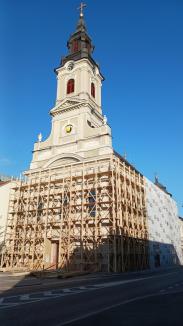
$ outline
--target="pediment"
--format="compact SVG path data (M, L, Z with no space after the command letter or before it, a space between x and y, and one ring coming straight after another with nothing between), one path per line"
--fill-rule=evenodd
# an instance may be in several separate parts
M76 154L73 154L70 153L66 154L61 154L54 157L49 160L43 167L46 168L52 168L64 165L71 164L84 161L82 160L84 159L80 156Z
M70 157L66 158L68 157L64 158L58 159L51 163L48 167L51 168L60 166L74 163L78 162L78 160L72 157Z
M50 110L50 114L54 116L55 115L59 114L60 112L68 110L73 110L71 109L79 107L84 104L85 104L85 101L84 100L72 99L66 99L56 105L53 109Z

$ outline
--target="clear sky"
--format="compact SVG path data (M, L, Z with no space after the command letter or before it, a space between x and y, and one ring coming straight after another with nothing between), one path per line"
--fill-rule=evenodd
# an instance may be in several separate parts
M100 64L101 70L105 78L102 91L103 112L107 115L109 124L112 128L114 148L122 154L127 153L127 159L132 163L147 177L153 181L156 172L161 182L165 184L178 203L181 215L183 215L183 210L181 206L183 202L183 0L117 0L109 1L86 0L87 8L84 13L89 34L92 38L95 45L94 59ZM1 43L0 62L0 172L9 175L18 175L29 167L32 155L33 144L37 139L37 134L41 131L44 139L49 135L51 122L48 112L54 106L56 93L56 78L53 69L59 65L61 57L67 53L66 43L69 36L74 31L79 14L77 10L80 0L0 0L0 39Z

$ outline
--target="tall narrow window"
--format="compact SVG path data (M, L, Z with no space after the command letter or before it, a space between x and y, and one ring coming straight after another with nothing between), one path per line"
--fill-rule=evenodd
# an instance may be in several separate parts
M91 94L95 99L95 86L93 82L91 84Z
M78 51L78 49L79 51L78 40L74 40L72 44L72 51L73 53Z
M96 194L95 189L91 189L89 192L88 202L89 208L89 214L91 217L95 217L96 215Z
M67 84L67 94L73 93L74 91L74 79L70 79Z

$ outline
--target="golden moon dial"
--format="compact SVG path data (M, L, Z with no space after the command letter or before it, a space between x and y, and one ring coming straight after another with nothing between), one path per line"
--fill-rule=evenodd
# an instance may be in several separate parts
M65 128L66 133L71 133L73 126L71 125L67 125Z

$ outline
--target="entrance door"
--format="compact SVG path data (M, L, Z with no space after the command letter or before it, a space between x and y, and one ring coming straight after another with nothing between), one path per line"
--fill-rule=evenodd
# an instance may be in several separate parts
M58 258L59 246L59 242L57 241L53 241L51 244L51 264L53 269L54 269L58 268Z

